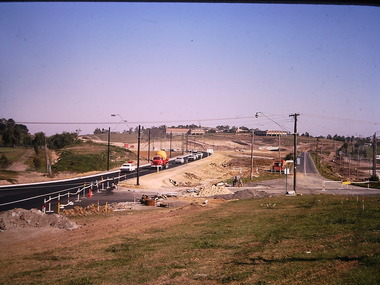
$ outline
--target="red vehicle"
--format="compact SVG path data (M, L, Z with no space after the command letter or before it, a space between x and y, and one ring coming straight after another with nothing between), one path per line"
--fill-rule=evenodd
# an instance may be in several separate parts
M164 168L168 168L169 165L168 164L169 160L165 151L158 151L151 162L151 168L161 169Z
M285 170L285 166L286 162L283 160L279 160L275 161L272 167L272 171L275 172L281 172Z

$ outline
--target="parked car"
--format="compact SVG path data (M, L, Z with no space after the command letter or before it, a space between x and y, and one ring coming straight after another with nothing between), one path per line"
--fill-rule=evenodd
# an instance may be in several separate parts
M131 172L136 170L136 166L135 166L131 163L125 163L120 167L120 171L125 172Z
M177 164L181 164L185 163L185 158L183 157L178 157L175 159L175 163Z
M197 159L202 159L203 157L203 153L202 152L198 152L196 153Z

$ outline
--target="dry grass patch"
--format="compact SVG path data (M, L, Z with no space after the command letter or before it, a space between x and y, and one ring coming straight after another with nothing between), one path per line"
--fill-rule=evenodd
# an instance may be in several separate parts
M95 219L80 217L75 222L82 224L82 228L56 239L57 248L53 251L46 250L39 254L31 249L22 259L7 258L2 260L1 265L5 272L0 278L0 283L110 284L303 284L379 284L380 245L379 198L367 198L366 211L362 210L361 203L352 198L322 195L314 196L281 197L225 202L213 207L203 207L194 204L181 209L164 209L156 211L100 216Z

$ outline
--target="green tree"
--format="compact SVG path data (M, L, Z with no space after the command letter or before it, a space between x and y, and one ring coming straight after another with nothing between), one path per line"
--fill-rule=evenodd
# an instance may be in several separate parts
M64 132L61 134L56 134L48 138L47 142L50 149L60 149L71 145L78 142L78 134L76 133L72 133Z
M285 156L285 160L293 160L294 155L292 154L294 153L289 153Z
M8 167L10 163L7 157L7 156L4 155L6 154L2 154L0 158L0 166L3 170L4 169Z
M27 137L30 135L26 126L21 124L16 124L16 122L12 119L4 119L4 118L0 120L0 130L1 142L3 145L10 146L15 146L24 145L28 143Z
M38 168L39 170L41 166L41 162L39 158L38 157L34 157L33 159L33 163L36 170L37 172Z
M33 145L35 145L40 148L45 145L46 138L45 133L41 132L38 132L34 134Z
M36 156L37 155L39 154L39 147L35 144L33 146Z

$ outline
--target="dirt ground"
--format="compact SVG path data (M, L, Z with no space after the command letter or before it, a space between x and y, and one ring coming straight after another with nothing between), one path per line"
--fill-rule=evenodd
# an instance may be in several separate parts
M163 172L146 175L140 177L140 186L137 187L134 180L130 180L125 182L119 183L121 187L148 189L154 189L158 190L181 187L190 187L211 185L225 179L230 178L238 173L231 171L227 166L232 158L227 151L227 153L218 152L204 159L192 162L188 164L184 164L178 167L166 170ZM173 185L169 178L179 184L177 187Z
M146 228L152 223L161 222L167 226L177 223L177 216L191 214L192 211L206 211L226 201L222 199L208 199L189 194L185 196L169 198L165 201L171 204L170 208L144 206L138 203L131 203L114 207L115 211L110 207L106 213L102 207L101 214L110 214L110 219L97 219L97 215L93 215L85 219L80 220L76 226L64 227L60 222L51 220L51 215L45 214L46 219L43 219L44 214L36 210L27 211L15 210L4 212L0 219L0 247L8 249L0 252L0 259L4 260L17 256L21 257L36 252L58 247L60 241L68 241L65 246L76 245L85 237L87 241L116 234L130 230L134 231ZM158 193L177 192L181 190L193 188L214 190L214 194L220 194L231 193L223 187L212 186L212 184L235 175L227 166L231 158L228 153L216 153L211 156L195 162L161 172L148 175L141 177L141 184L138 188L133 180L121 183L116 191L120 193L133 191L138 194L149 191ZM140 210L138 216L125 214L133 212L133 210ZM174 186L168 179L176 181L182 186ZM131 226L125 227L120 227L121 224Z
M63 223L65 217L60 217L55 220L49 215L44 216L40 211L23 211L7 212L0 216L0 247L7 250L0 251L0 259L4 264L8 264L4 269L7 275L14 272L19 272L26 263L21 260L27 260L28 256L48 251L63 251L68 248L78 248L77 257L84 262L92 258L91 251L79 250L85 239L87 245L96 240L101 240L110 237L116 238L129 233L142 233L154 225L160 224L163 228L170 227L180 222L183 215L190 215L196 212L207 211L229 201L224 198L209 198L207 196L228 194L230 199L241 199L253 197L264 197L269 194L259 190L251 189L239 193L231 191L229 187L214 185L221 181L231 178L236 175L246 174L248 169L244 165L243 161L249 161L249 152L232 150L218 151L209 157L158 173L151 174L140 177L140 186L135 185L136 181L132 179L121 183L115 191L119 195L133 192L138 198L143 193L148 192L160 194L177 193L176 197L169 197L162 201L171 207L151 207L142 205L138 201L134 202L111 204L106 208L93 206L81 215L80 210L65 213L68 218L67 224ZM257 148L254 152L254 161L262 160L260 165L254 171L261 171L271 164L277 154L269 151L259 151ZM41 177L36 177L31 173L29 177L25 176L21 183L41 181ZM70 174L61 174L60 178L68 178Z

